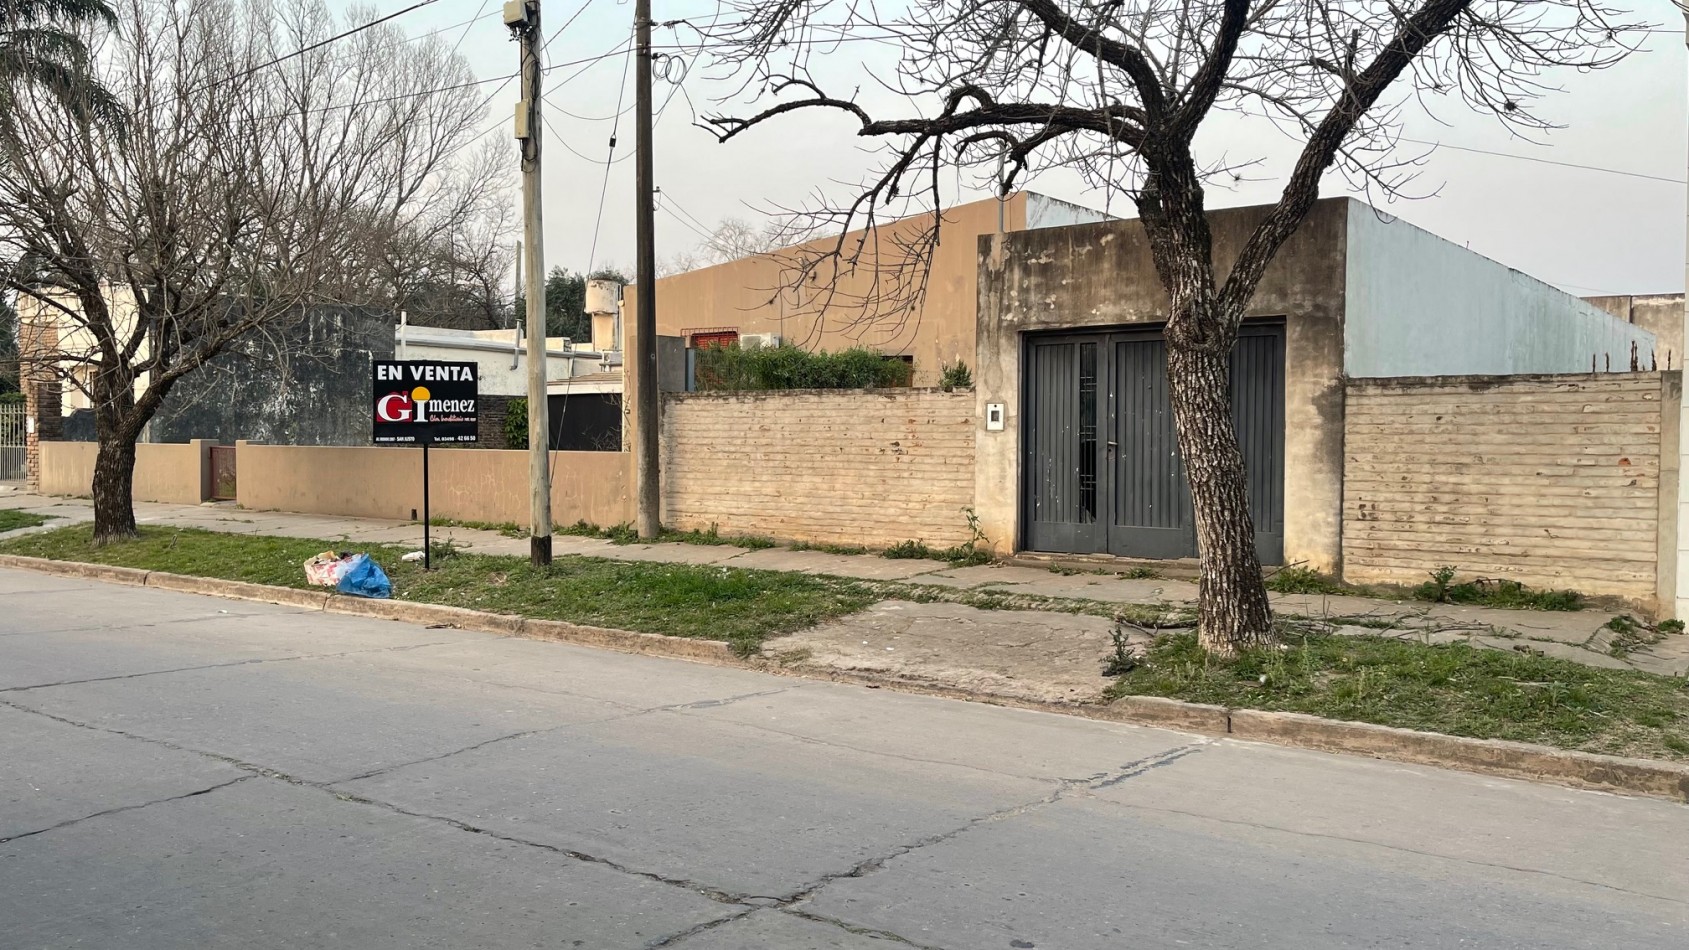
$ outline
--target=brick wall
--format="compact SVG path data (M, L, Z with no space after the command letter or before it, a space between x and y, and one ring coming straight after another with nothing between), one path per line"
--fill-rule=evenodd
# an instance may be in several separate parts
M31 488L39 489L41 482L41 442L58 440L62 435L62 397L54 359L58 349L58 332L52 325L32 320L19 322L20 382L26 398L25 468L27 482Z
M974 398L971 393L928 390L672 394L666 397L662 422L664 524L683 529L718 527L721 532L765 535L779 539L884 547L912 538L936 547L959 544L970 538L962 508L974 504Z
M1679 373L1631 373L1590 376L1451 377L1350 380L1347 391L1343 523L1343 575L1348 581L1417 584L1439 565L1455 566L1463 577L1484 576L1620 598L1648 610L1674 595Z
M477 439L476 447L482 449L511 449L505 427L507 410L512 397L489 395L483 395L479 397Z

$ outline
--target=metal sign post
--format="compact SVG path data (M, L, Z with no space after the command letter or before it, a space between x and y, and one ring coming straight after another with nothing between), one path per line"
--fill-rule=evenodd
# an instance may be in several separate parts
M430 446L434 443L473 444L477 441L478 419L478 365L472 362L375 360L372 373L373 441L379 445L420 445L422 452L423 486L422 517L424 532L424 568L431 571Z
M422 452L423 486L422 517L424 530L424 571L431 571L431 532L430 499L429 448L431 440L426 433L420 436Z

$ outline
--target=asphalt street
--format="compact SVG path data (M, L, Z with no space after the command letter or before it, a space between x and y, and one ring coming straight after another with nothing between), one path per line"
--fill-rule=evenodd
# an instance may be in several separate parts
M727 950L1286 948L1673 948L1689 947L1689 806L564 646L0 570L0 948L549 948Z

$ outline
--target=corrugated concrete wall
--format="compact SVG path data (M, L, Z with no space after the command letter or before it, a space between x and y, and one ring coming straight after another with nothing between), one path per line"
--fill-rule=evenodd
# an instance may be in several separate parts
M132 497L135 501L198 505L206 498L205 471L209 441L175 444L137 444ZM96 442L41 442L40 490L45 494L87 497L91 492L92 476L98 447Z
M245 508L406 520L422 507L421 450L408 448L275 446L241 443L237 445L238 500ZM528 523L528 452L453 448L431 451L431 515L471 521ZM554 522L567 525L581 520L608 526L631 521L634 515L628 454L615 452L553 452L552 456L552 501Z
M1351 582L1417 584L1440 565L1454 566L1463 575L1510 579L1543 588L1572 588L1591 595L1615 596L1648 611L1674 600L1680 373L1640 373L1590 376L1431 377L1351 380L1347 387L1342 575Z
M936 547L960 544L971 537L963 509L974 504L974 395L926 390L674 394L666 399L663 420L664 523L683 529L718 527L723 533L760 534L786 540L884 547L912 538ZM1001 548L1008 539L992 538Z

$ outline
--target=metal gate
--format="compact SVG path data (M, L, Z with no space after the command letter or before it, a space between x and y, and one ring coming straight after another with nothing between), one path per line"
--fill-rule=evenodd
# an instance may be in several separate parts
M1166 375L1166 350L1160 329L1133 330L1030 338L1027 345L1024 449L1025 546L1032 550L1158 558L1195 557L1196 540L1188 486L1178 448ZM1283 561L1284 334L1282 325L1248 325L1241 331L1231 359L1231 403L1248 471L1251 513L1256 526L1258 555L1265 564Z
M211 485L211 500L224 501L237 500L236 448L232 446L210 446Z
M21 404L2 404L0 408L0 481L22 480L26 477L25 434L25 406Z

